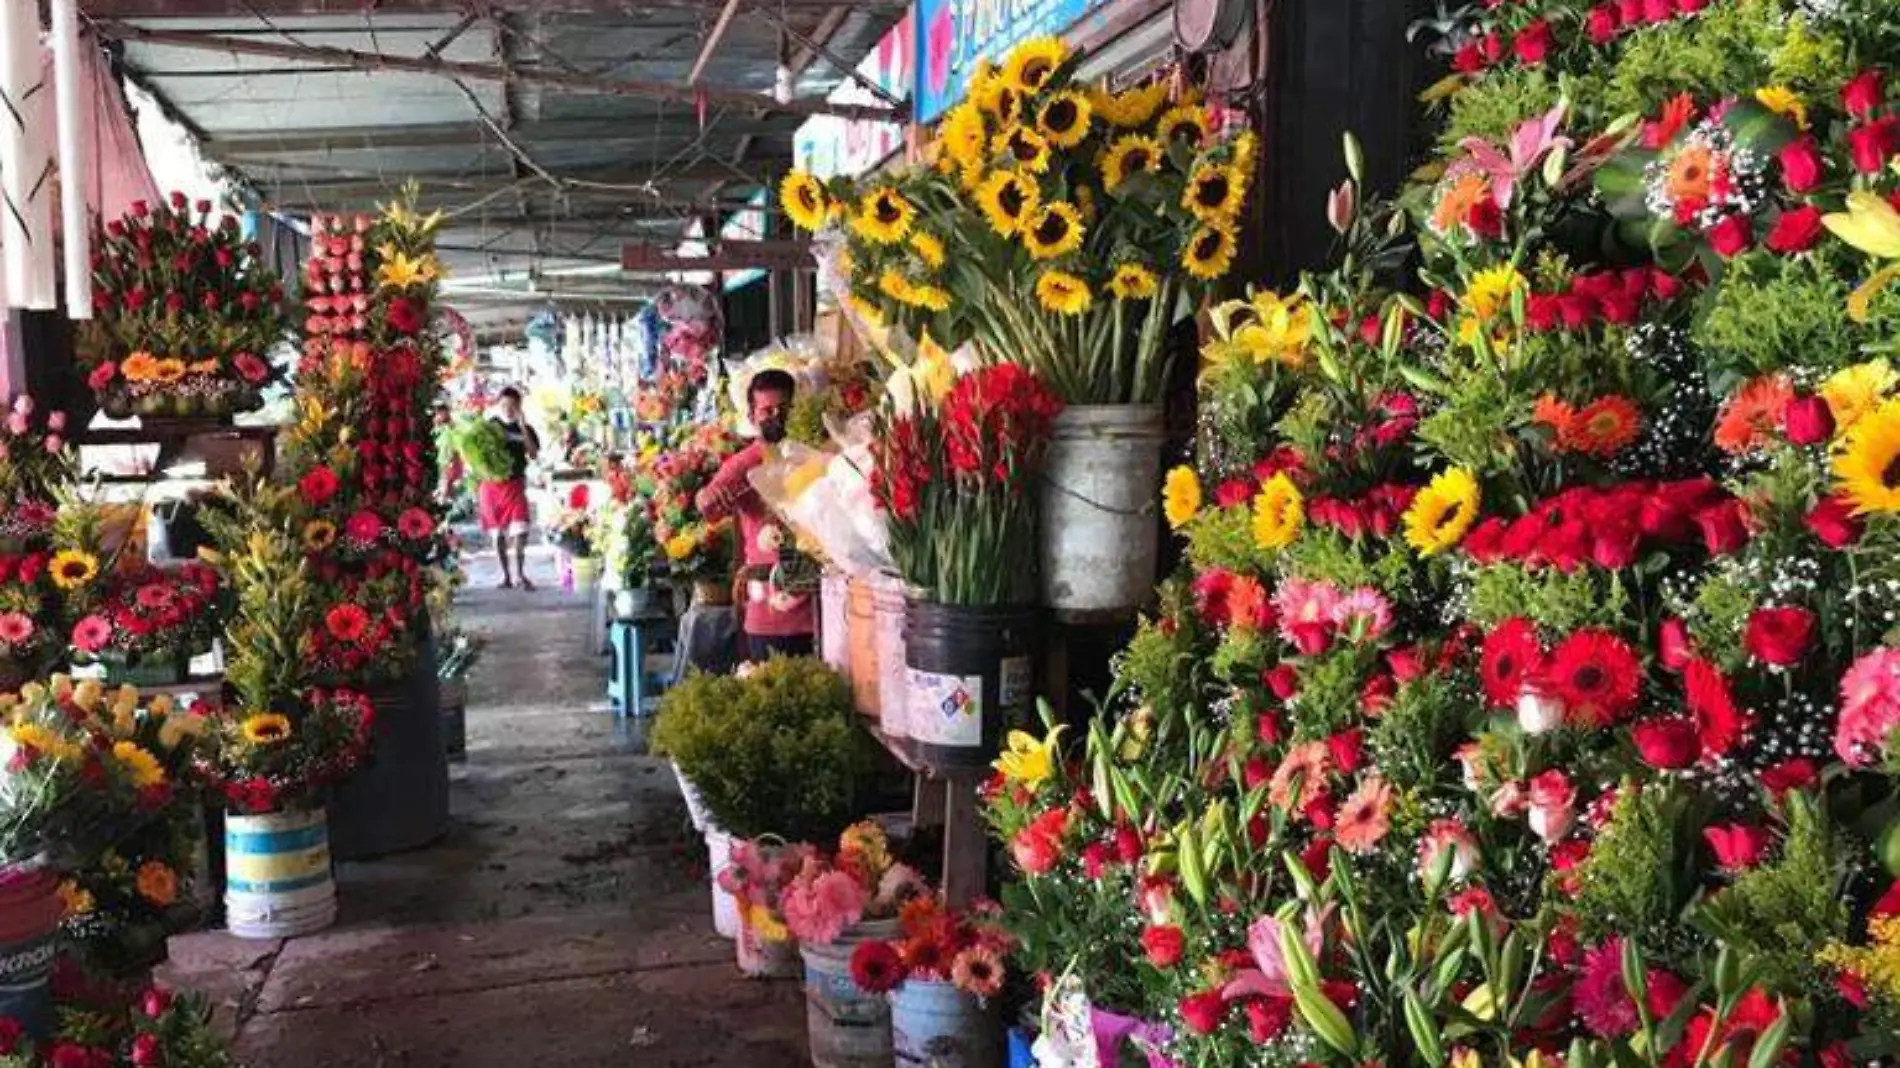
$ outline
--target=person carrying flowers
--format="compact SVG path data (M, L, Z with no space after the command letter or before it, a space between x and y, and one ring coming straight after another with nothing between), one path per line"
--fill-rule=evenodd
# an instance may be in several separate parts
M523 416L520 391L511 385L500 392L499 413L491 418L503 432L510 459L508 477L498 481L484 481L480 487L479 512L483 529L494 534L503 575L502 588L512 588L518 578L521 589L530 590L534 588L525 571L525 549L532 522L526 487L527 464L539 453L539 437ZM514 555L512 571L509 556L511 547Z
M744 604L741 619L741 651L745 660L760 661L774 654L793 656L811 655L816 620L810 595L778 588L773 578L788 536L748 481L748 473L770 459L786 436L787 422L796 390L796 381L786 370L768 369L757 372L746 389L748 413L760 439L726 459L713 479L697 496L696 502L708 522L738 516L743 549Z

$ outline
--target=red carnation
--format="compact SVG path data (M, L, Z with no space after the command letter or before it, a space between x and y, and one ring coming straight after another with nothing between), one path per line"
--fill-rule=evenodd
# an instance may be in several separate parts
M1606 45L1615 39L1621 27L1620 20L1614 6L1607 4L1602 4L1590 10L1586 18L1585 25L1586 33L1593 44Z
M1533 623L1519 616L1506 621L1487 635L1483 644L1480 672L1485 692L1493 706L1508 707L1515 704L1526 685L1537 678L1543 667L1544 653Z
M250 352L240 352L233 357L233 364L240 377L252 385L261 385L270 375L270 366L263 360Z
M1825 545L1834 549L1843 549L1857 543L1863 532L1863 523L1855 514L1851 504L1835 496L1822 497L1808 513L1804 521L1809 530Z
M1219 990L1208 990L1180 999L1178 1007L1184 1023L1190 1032L1203 1036L1211 1034L1221 1026L1228 1007L1226 1002Z
M1865 119L1884 102L1883 74L1879 69L1868 69L1857 76L1843 88L1841 96L1843 105L1850 115L1858 119Z
M1545 61L1554 42L1550 24L1545 18L1539 18L1534 20L1517 33L1512 44L1513 52L1519 61L1530 66L1537 66Z
M1757 609L1750 615L1744 630L1743 643L1750 655L1771 665L1786 667L1799 663L1807 651L1812 639L1816 616L1807 609L1796 605Z
M1642 21L1651 24L1659 24L1670 20L1675 14L1672 0L1643 0L1642 9Z
M1640 693L1641 663L1625 641L1605 629L1585 628L1570 635L1552 651L1545 679L1552 692L1565 706L1567 718L1576 725L1600 727L1619 721L1635 707Z
M1257 1044L1267 1043L1283 1034L1291 1023L1295 1006L1292 997L1279 994L1269 994L1261 998L1251 999L1244 1003L1244 1010L1248 1020L1250 1038Z
M1702 742L1692 721L1680 716L1641 721L1632 727L1632 738L1644 763L1660 770L1676 770L1691 766L1702 751Z
M1817 187L1821 182L1824 164L1820 151L1812 136L1805 136L1784 146L1779 154L1784 183L1790 192L1805 193Z
M377 514L371 511L363 510L351 515L345 523L344 532L347 539L360 544L373 544L381 538L385 528L383 521Z
M889 943L879 940L860 942L853 951L849 960L849 972L852 982L862 991L875 995L886 993L903 982L905 970L897 952Z
M1805 757L1795 757L1780 762L1760 771L1761 784L1778 799L1791 790L1804 789L1818 781L1818 771L1813 760Z
M414 335L422 328L424 319L420 308L413 302L405 298L398 297L389 303L386 313L386 318L391 328L403 335Z
M1465 224L1475 237L1486 240L1494 240L1502 236L1504 225L1503 213L1493 198L1486 197L1471 206L1466 216Z
M1708 237L1712 249L1723 258L1732 258L1750 248L1753 242L1753 231L1751 221L1747 216L1737 214L1725 217L1709 232Z
M1765 242L1770 250L1783 255L1792 255L1811 250L1819 241L1823 230L1821 210L1811 204L1780 213Z
M315 507L320 507L333 498L340 486L340 482L334 471L326 465L319 465L307 472L299 481L299 489L306 502Z
M1729 825L1705 827L1704 837L1711 847L1721 868L1732 875L1757 866L1766 854L1771 838L1767 830L1757 825L1737 823Z
M1171 925L1148 926L1143 930L1140 940L1149 963L1160 969L1170 969L1181 960L1185 946L1184 934L1179 927Z
M1142 858L1143 846L1141 835L1133 826L1124 823L1116 826L1112 835L1116 857L1123 863L1132 864Z

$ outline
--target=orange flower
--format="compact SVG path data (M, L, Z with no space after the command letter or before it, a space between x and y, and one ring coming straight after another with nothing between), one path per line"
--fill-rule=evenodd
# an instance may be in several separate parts
M1665 189L1675 203L1693 202L1698 203L1707 201L1711 191L1716 163L1712 150L1706 146L1690 144L1682 148L1670 163L1665 181Z
M1572 405L1547 392L1538 398L1532 412L1532 422L1550 426L1560 444L1577 413Z
M1492 195L1488 180L1483 173L1471 172L1453 179L1446 188L1433 211L1430 222L1436 232L1446 234L1463 225L1476 205Z
M937 898L929 895L912 898L901 906L898 915L900 929L907 938L914 938L928 930L934 925L941 911Z
M1233 627L1258 629L1262 619L1267 618L1270 598L1263 584L1250 576L1235 577L1228 594L1229 622Z
M1793 398L1792 387L1784 375L1767 375L1749 381L1731 398L1721 414L1714 435L1717 446L1730 454L1739 454L1766 443L1776 433Z
M1292 747L1272 777L1270 784L1270 799L1275 808L1296 813L1302 810L1324 791L1326 778L1331 766L1329 750L1324 742L1314 741Z
M166 865L157 861L148 861L138 868L136 883L139 894L155 907L164 908L171 906L177 900L178 882L176 874Z
M1597 399L1575 413L1573 418L1559 430L1559 444L1563 449L1606 458L1612 456L1635 441L1643 428L1641 412L1632 400L1620 395L1610 395Z
M217 375L220 369L219 361L215 359L209 359L190 363L187 367L187 372L194 374Z
M1340 847L1352 853L1370 852L1390 831L1389 817L1395 791L1379 777L1375 775L1365 779L1347 800L1338 813L1335 829L1336 840Z
M130 382L142 382L152 379L158 361L148 352L138 351L131 354L121 363L120 372Z

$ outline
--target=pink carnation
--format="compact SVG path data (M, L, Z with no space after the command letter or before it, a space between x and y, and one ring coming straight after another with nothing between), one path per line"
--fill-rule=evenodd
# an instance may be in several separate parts
M1606 1038L1617 1038L1634 1032L1639 1022L1637 1007L1630 997L1622 975L1622 941L1612 938L1585 953L1582 969L1573 990L1577 1015L1594 1034Z
M1377 590L1367 585L1353 589L1332 606L1330 618L1342 634L1361 644L1375 640L1389 629L1392 623L1392 614L1389 601Z
M828 944L835 942L846 928L861 920L866 902L864 889L849 875L840 871L829 871L813 880L800 880L787 889L780 903L787 927L803 943Z
M1342 599L1339 590L1329 583L1297 579L1289 579L1281 583L1274 597L1274 605L1280 615L1279 628L1283 639L1307 648L1315 634L1323 635L1333 623L1335 610Z
M1848 669L1841 682L1841 706L1835 741L1836 753L1850 765L1864 766L1874 763L1900 725L1900 650L1883 647L1866 653Z

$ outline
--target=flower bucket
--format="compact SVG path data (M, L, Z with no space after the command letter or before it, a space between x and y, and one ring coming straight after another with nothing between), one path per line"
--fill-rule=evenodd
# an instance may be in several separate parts
M1033 634L1039 612L1033 607L955 606L916 600L909 602L904 632L907 691L906 729L921 759L937 767L978 769L989 766L1005 726L1027 724L1034 687Z
M441 713L445 753L452 762L466 759L467 730L466 725L467 687L466 678L458 678L440 680L438 703Z
M858 924L846 930L835 943L827 945L802 944L800 950L804 965L810 1056L815 1068L890 1068L894 1062L890 1005L884 996L864 992L850 979L849 958L859 942L893 938L898 930L895 919Z
M1126 614L1149 600L1155 586L1158 536L1157 511L1164 437L1162 408L1156 404L1068 407L1056 419L1045 465L1041 503L1041 578L1044 604L1060 612L1100 616Z
M575 590L582 593L590 593L598 587L601 576L601 560L594 556L579 556L571 558L571 569Z
M334 789L330 803L332 847L339 861L369 859L428 847L448 833L450 821L449 764L443 729L434 639L425 624L417 638L418 649L406 676L387 688L368 692L374 711L371 758Z
M1002 1042L994 1015L974 996L958 989L952 983L909 979L889 994L895 1064L903 1068L997 1068L1002 1062Z
M769 979L787 979L800 977L801 962L795 940L775 940L764 937L750 921L743 909L740 916L740 930L735 941L736 959L741 974L748 978Z
M847 578L840 572L826 570L821 579L819 603L820 609L820 654L822 661L848 679L851 675L850 638L848 630L848 593Z
M701 795L697 788L686 776L676 763L670 763L687 807L690 820L695 830L703 835L710 827L710 819Z
M873 641L876 648L881 727L887 735L896 738L910 737L908 698L909 684L905 664L905 627L906 609L903 585L893 576L879 576L872 584L873 623L876 632Z
M712 580L695 580L692 586L692 606L697 607L730 607L733 603L733 592L728 582Z
M227 929L239 938L272 939L308 934L331 926L336 916L335 886L332 873L327 814L322 808L255 815L228 814L225 821L225 906Z
M57 948L55 938L65 909L58 893L59 877L39 857L26 862L0 867L0 1015L17 1019L34 1038L48 1037L55 1022L51 977Z
M845 674L850 681L856 711L872 719L880 719L881 680L879 661L878 635L872 586L868 579L854 577L847 580L846 598L847 670Z
M714 927L719 936L737 940L741 929L741 914L736 898L720 886L716 878L710 878ZM731 863L731 836L709 824L703 832L708 852L708 873L717 873Z

